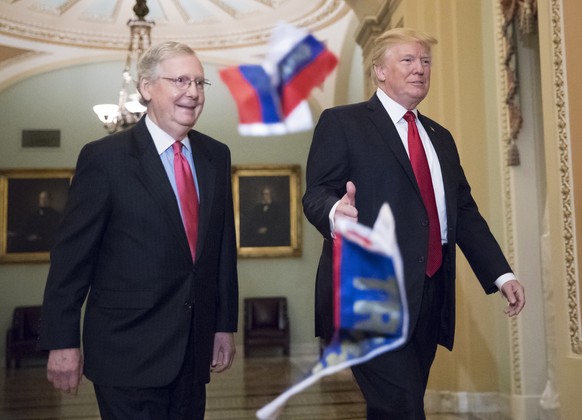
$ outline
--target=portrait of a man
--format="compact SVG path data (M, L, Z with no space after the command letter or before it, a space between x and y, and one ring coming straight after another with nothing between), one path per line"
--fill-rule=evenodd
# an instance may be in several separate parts
M233 184L233 198L238 256L244 258L265 258L294 257L301 256L301 217L300 206L301 184L301 167L297 165L266 165L253 164L247 165L233 166L232 180Z
M245 200L241 200L240 223L241 227L240 234L240 247L266 247L289 246L291 241L290 230L289 178L285 176L269 176L267 177L245 177L240 180L241 197L245 197Z
M57 229L60 222L66 199L70 180L66 178L21 178L15 177L8 179L7 186L6 243L6 254L29 253L48 253L54 241Z

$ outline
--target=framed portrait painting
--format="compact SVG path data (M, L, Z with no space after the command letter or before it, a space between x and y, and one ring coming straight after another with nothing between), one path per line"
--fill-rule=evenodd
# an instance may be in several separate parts
M0 171L0 263L21 262L49 262L49 252L55 237L58 225L60 222L67 198L69 186L73 173L73 169L12 169Z
M237 248L239 257L292 257L301 255L301 217L300 206L301 184L301 174L299 165L248 165L246 166L233 166L233 194L237 240Z

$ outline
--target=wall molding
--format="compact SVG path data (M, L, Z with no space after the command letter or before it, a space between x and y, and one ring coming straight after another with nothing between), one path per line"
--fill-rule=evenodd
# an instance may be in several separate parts
M495 2L495 27L498 76L498 87L500 132L500 137L504 139L510 139L512 130L511 119L511 111L505 99L511 86L507 79L508 75L505 68L505 60L508 46L505 38L503 13L499 3ZM513 208L512 179L510 166L506 164L502 166L503 200L505 245L504 249L506 257L511 266L515 266L515 230ZM511 362L511 381L514 394L522 394L522 369L521 364L522 354L520 346L520 327L517 319L514 317L509 319ZM509 156L512 142L504 142L501 152L503 156Z
M509 396L500 393L486 392L480 393L441 391L429 391L426 392L424 401L426 414L448 413L455 414L465 414L469 413L492 414L499 420L505 420L510 418L510 411Z
M556 123L558 139L558 147L560 171L563 229L564 257L564 268L566 276L569 330L571 352L582 356L582 342L580 332L580 299L577 282L576 237L574 206L571 154L567 101L567 92L565 70L564 42L563 37L562 0L552 0L551 5L552 39L554 90L554 101L556 113Z

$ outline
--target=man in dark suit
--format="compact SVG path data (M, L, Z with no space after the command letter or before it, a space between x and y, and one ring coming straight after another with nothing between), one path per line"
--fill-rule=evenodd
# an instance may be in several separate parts
M184 44L167 42L146 50L138 64L139 89L147 108L147 115L132 128L86 145L80 153L63 220L51 256L51 265L45 292L40 333L39 348L49 350L48 377L55 387L66 392L75 392L83 373L93 382L103 419L204 419L205 385L210 379L210 369L220 372L230 367L235 353L233 334L237 329L238 293L234 224L230 172L230 153L226 145L192 129L203 109L207 81L201 64L194 51ZM80 349L80 314L86 298L83 332L83 355ZM177 179L181 169L190 174L190 182ZM187 188L192 194L184 200L181 188ZM196 204L197 217L190 216L190 208Z
M339 217L349 217L365 225L372 226L384 201L390 204L395 219L397 240L401 250L410 315L410 331L406 344L397 351L386 353L352 369L366 400L368 419L425 419L423 397L438 343L452 350L455 318L455 246L459 245L487 294L501 290L509 304L505 312L510 316L518 315L525 303L524 290L513 274L499 246L479 212L462 169L454 141L449 131L418 112L416 108L429 91L431 65L431 48L437 41L431 36L412 29L391 29L377 38L373 47L371 76L377 87L376 93L366 102L329 109L323 112L316 127L307 165L307 187L303 200L305 215L325 238L316 281L316 334L328 342L333 333L332 298L332 249L334 221ZM425 178L417 174L418 150L424 151Z

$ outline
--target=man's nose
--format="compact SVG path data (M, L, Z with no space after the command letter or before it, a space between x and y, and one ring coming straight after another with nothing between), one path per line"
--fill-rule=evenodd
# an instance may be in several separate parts
M198 97L200 94L200 92L196 83L197 82L191 82L190 86L186 89L186 93L191 96L194 97Z
M414 71L417 73L424 73L425 68L424 67L422 59L418 58L420 59L414 60Z

